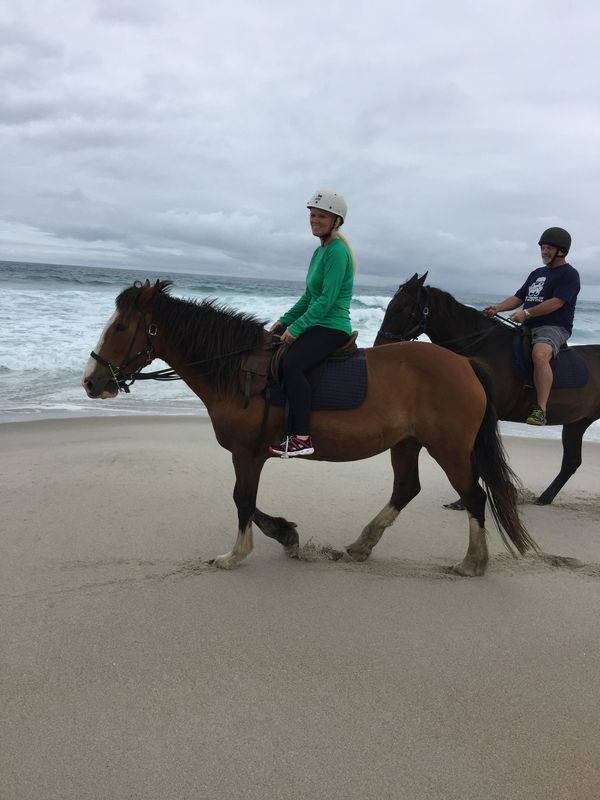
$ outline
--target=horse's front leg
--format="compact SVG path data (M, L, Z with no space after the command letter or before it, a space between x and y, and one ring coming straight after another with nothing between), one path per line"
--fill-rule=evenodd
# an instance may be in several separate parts
M299 549L299 539L296 523L289 521L282 517L273 517L268 515L256 508L252 519L265 535L278 541L284 548L287 555L293 558L297 558Z
M217 557L211 561L216 567L230 569L236 566L248 556L253 548L253 536L252 521L256 508L256 501L259 479L265 461L264 457L258 460L246 452L233 454L233 462L236 476L236 480L233 495L238 514L238 531L236 540L231 551Z

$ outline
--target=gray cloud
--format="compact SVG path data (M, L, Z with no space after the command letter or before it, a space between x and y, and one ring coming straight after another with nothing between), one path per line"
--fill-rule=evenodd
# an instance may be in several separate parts
M372 0L368 10L335 0L325 4L310 0L293 9L271 0L246 5L229 0L216 4L116 1L39 4L26 0L0 26L0 145L3 155L0 189L0 258L81 263L302 277L313 242L307 231L305 200L318 186L334 186L346 194L350 207L346 231L359 257L361 280L389 283L430 267L444 289L509 292L538 261L536 241L544 227L560 223L574 234L573 258L587 287L600 286L596 194L600 176L597 30L600 12L593 4L534 2L475 5L464 0L449 4L436 0L405 7L389 0Z

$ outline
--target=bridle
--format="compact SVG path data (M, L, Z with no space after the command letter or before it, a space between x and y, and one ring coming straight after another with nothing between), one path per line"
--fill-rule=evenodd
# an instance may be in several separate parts
M139 333L140 325L138 324L131 340L122 364L115 365L105 359L94 351L89 354L96 361L108 369L119 391L130 393L130 387L137 379L155 377L163 373L174 372L170 370L161 370L156 373L149 373L143 376L140 374L143 368L152 362L155 357L153 338L158 333L158 327L148 318L144 318L147 334L146 347L131 355L132 350ZM140 357L144 357L142 363L134 370L127 371L130 365L137 361ZM162 380L170 379L166 377Z
M417 338L422 334L427 334L427 323L430 310L429 305L429 292L427 287L423 287L423 291L425 296L425 301L423 305L418 301L416 308L413 308L408 320L413 320L420 314L419 320L406 333L402 334L386 331L382 329L376 335L389 341L409 341ZM400 289L396 294L402 290Z

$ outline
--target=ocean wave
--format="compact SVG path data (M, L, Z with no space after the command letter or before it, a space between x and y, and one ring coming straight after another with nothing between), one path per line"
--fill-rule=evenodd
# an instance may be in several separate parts
M37 414L94 416L116 414L176 413L193 414L204 406L181 381L168 384L138 383L130 394L102 403L88 399L80 384L86 362L113 310L117 294L135 279L144 279L147 274L133 270L0 262L0 317L4 324L0 343L0 420L20 414L27 418ZM277 318L297 300L303 289L300 282L176 274L173 296L198 298L213 296L219 302L268 322ZM394 290L358 286L351 307L352 327L359 332L358 346L371 346L383 319L384 312ZM600 337L600 304L582 301L578 306L572 344L597 343ZM472 296L463 300L481 308L479 298ZM160 369L165 364L157 359L150 369Z
M356 295L353 297L351 309L370 308L375 308L383 315L391 298L388 296L381 296L373 295L375 296Z

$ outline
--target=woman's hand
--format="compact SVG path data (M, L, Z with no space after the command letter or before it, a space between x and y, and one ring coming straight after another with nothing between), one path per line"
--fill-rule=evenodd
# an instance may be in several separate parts
M284 333L281 335L280 340L285 343L289 344L293 343L298 338L294 336L286 329Z
M277 320L271 327L268 332L272 334L278 333L282 328L283 330L283 326L280 321L280 320Z

